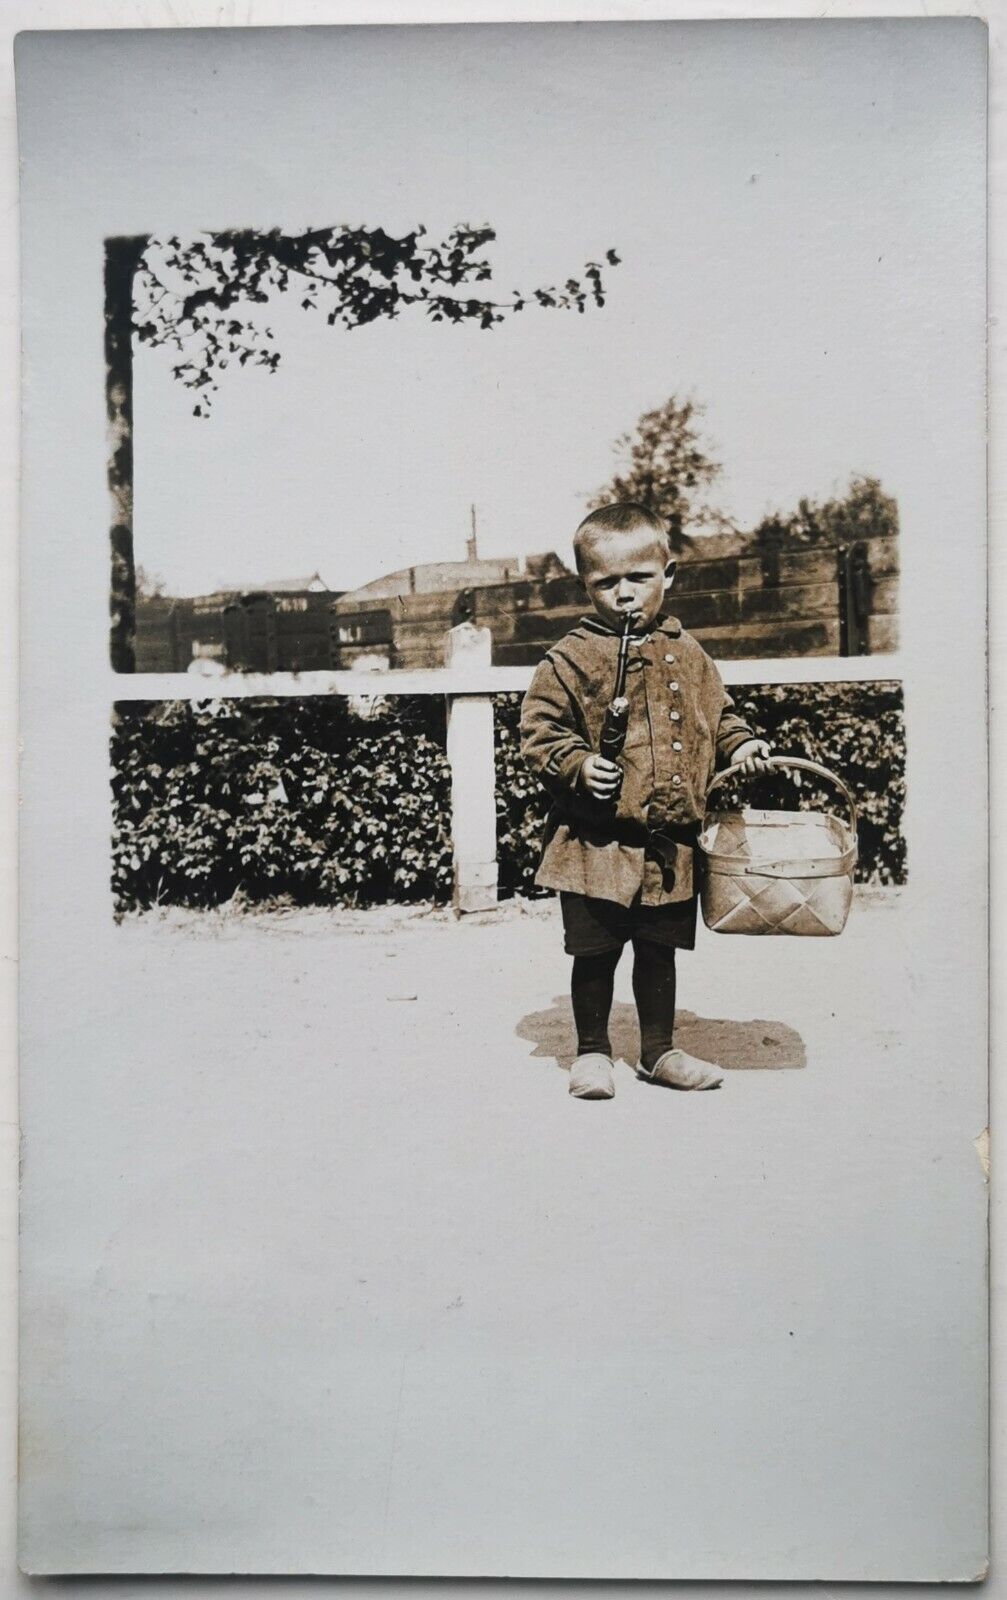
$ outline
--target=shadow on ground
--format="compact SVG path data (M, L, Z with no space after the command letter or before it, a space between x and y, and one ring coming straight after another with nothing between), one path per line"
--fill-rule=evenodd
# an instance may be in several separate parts
M741 1021L705 1018L681 1009L676 1013L675 1044L691 1054L714 1063L727 1070L792 1070L806 1067L806 1052L802 1037L785 1023L760 1019ZM534 1044L533 1058L548 1058L566 1069L576 1056L569 997L558 997L549 1009L527 1014L516 1027L517 1036ZM612 1010L610 1033L614 1057L635 1066L639 1055L639 1032L635 1008L630 1004L616 1001Z

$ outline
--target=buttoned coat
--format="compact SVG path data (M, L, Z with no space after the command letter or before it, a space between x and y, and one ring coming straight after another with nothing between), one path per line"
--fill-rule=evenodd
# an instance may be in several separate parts
M587 617L551 649L536 670L521 709L522 756L554 799L545 828L541 863L535 880L538 885L629 905L639 896L641 904L656 905L688 899L694 894L693 846L704 811L706 791L718 764L725 765L736 748L756 735L735 711L714 662L674 616L662 616L647 637L631 641L625 692L630 701L621 790L616 804L594 798L579 779L585 756L597 752L605 711L613 695L619 640L599 618Z

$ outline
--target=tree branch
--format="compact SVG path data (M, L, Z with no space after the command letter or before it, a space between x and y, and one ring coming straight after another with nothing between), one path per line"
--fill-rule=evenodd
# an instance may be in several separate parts
M590 299L601 308L605 300L601 263L588 261L580 278L568 278L563 289L540 288L527 295L515 290L509 299L486 298L448 291L491 279L490 264L474 252L495 238L492 228L458 225L441 244L418 245L423 227L398 239L378 229L339 227L293 235L247 230L204 235L184 247L177 238L150 241L139 266L147 287L162 291L149 297L146 309L152 320L143 320L134 305L134 330L153 347L172 341L181 352L184 342L199 337L203 345L173 373L185 386L201 390L196 415L206 415L217 385L216 374L230 356L275 370L280 358L271 329L258 326L246 309L286 290L292 274L313 287L328 301L327 322L352 328L398 315L402 307L422 306L433 321L473 321L486 330L533 303L544 309L585 310ZM166 283L153 264L158 251L169 251L166 264L180 273L186 288L177 289ZM333 273L314 261L320 255L329 267L345 261L344 270ZM610 249L604 257L611 267L620 263L616 251ZM317 299L304 298L304 308L317 308Z

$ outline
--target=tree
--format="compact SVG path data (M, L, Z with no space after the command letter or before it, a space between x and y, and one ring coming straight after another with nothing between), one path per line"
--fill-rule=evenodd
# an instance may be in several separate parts
M872 537L895 536L899 533L898 501L884 492L878 478L856 474L851 476L845 496L819 503L806 498L800 500L796 511L788 515L775 512L766 516L753 532L753 538L759 546L780 548L788 545L836 547Z
M458 225L440 243L428 243L422 226L398 238L380 228L341 225L293 234L245 229L205 234L194 240L137 236L106 240L105 285L106 393L110 440L108 476L114 511L111 535L111 657L115 671L132 671L136 587L132 535L132 341L174 349L173 376L194 394L193 414L206 418L222 372L230 365L257 365L274 372L282 358L271 329L260 313L276 294L295 292L305 312L323 312L327 325L352 329L414 309L437 323L471 323L487 331L529 306L584 312L588 304L604 305L603 263L592 261L560 287L539 288L494 298L482 286L492 281L492 267L483 252L496 236L492 227ZM620 259L610 248L604 262L615 267Z
M496 238L493 228L458 226L441 243L426 243L424 227L397 238L378 228L340 226L295 234L233 230L207 235L183 245L177 237L148 240L136 278L134 328L139 343L172 346L179 356L173 375L195 393L194 415L207 416L220 373L231 363L259 365L274 372L281 358L272 330L254 311L278 293L297 293L302 310L323 312L327 325L354 328L418 307L433 322L474 323L486 331L533 303L542 308L584 311L589 300L603 306L602 263L588 262L579 278L569 278L562 287L541 288L496 299L465 287L491 282L493 268L481 251ZM615 251L607 251L607 264L619 264Z
M150 572L141 564L136 566L135 579L136 597L144 599L163 599L166 595L166 584L164 578L158 574Z
M725 518L705 501L703 494L722 469L702 444L696 424L705 410L690 400L680 401L673 395L662 406L641 415L634 433L621 435L613 447L617 457L617 469L609 483L589 500L590 511L613 501L635 500L668 519L672 548L678 552L688 547L688 528L722 531L731 527Z

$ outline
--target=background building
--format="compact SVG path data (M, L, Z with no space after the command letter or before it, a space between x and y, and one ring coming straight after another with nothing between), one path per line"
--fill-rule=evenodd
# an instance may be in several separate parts
M348 593L327 589L318 574L307 580L281 580L255 589L222 591L189 599L141 598L137 604L136 655L138 671L185 671L195 659L213 658L232 670L279 671L354 669L430 668L443 665L445 632L460 621L471 620L491 630L495 664L530 665L585 612L587 602L579 581L555 552L508 558L479 558L471 540L467 560L413 565L382 576ZM715 659L890 653L897 648L899 547L897 535L867 537L847 545L799 544L732 536L694 540L679 561L671 607Z

